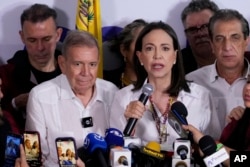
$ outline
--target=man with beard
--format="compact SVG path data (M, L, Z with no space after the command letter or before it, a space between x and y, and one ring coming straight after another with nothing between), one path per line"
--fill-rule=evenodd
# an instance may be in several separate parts
M20 18L21 25L21 29L19 33L22 41L25 45L25 49L17 51L13 57L9 59L7 64L0 67L0 77L3 81L2 85L2 89L4 96L1 102L2 107L5 112L4 115L11 125L12 131L16 133L22 133L24 128L26 107L29 91L36 85L44 81L54 78L61 73L60 69L57 64L57 56L61 53L56 50L56 45L60 38L62 30L58 28L56 22L57 14L55 10L43 4L35 4L25 10L24 10Z
M207 28L209 20L214 13L219 9L217 5L213 2L209 0L192 0L184 9L181 14L181 17L184 28L185 33L187 40L187 44L188 46L182 50L183 61L185 72L186 74L206 65L212 64L214 62L215 58L215 57L212 52L210 41Z
M212 64L203 67L186 75L186 80L192 81L205 87L210 90L213 97L214 104L216 109L213 116L219 118L220 126L213 130L219 135L222 130L228 122L226 122L226 118L240 119L244 112L244 103L242 97L242 91L245 84L247 80L250 70L249 62L244 56L246 50L249 42L249 26L247 21L238 11L229 9L224 9L216 11L209 21L208 30L211 41L213 52L216 57L216 61Z

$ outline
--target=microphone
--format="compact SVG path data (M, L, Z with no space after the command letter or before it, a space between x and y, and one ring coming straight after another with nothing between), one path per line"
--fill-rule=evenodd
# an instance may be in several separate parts
M205 135L199 140L199 144L198 142L200 148L206 157L203 160L207 167L216 167L224 161L230 158L225 148L221 148L220 150L216 150L217 148L216 144L212 137L207 135Z
M174 143L174 154L172 158L172 167L182 166L189 167L190 167L191 161L191 145L189 140L183 139L176 139Z
M119 130L115 128L110 128L106 130L105 135L105 140L107 144L107 147L110 148L117 146L119 146L123 147L124 145L123 133Z
M181 122L182 124L187 125L188 125L188 123L186 119L186 118L188 114L187 110L185 106L182 102L178 101L177 101L173 103L171 107L171 111L176 115Z
M141 148L141 155L140 164L139 166L147 167L156 166L162 166L161 162L162 163L165 157L165 156L162 152L161 154L161 149L160 144L154 141L151 141L147 143L147 145Z
M144 85L142 89L142 93L139 98L139 101L143 103L145 105L147 101L149 96L152 94L153 90L153 86L150 84L148 83ZM128 122L123 132L124 136L131 136L131 134L134 128L137 121L137 119L135 118L129 118Z
M214 153L215 151L216 153L216 148L217 148L216 144L213 138L207 135L204 136L199 140L198 144L201 150L204 154L206 156L208 156Z
M119 130L115 128L110 128L106 130L105 135L105 140L109 149L110 149L110 164L112 167L116 167L120 165L127 166L131 166L131 152L129 149L123 148L124 144L123 133Z
M160 144L154 141L150 141L150 143L149 141L145 147L142 147L142 148L141 152L147 155L154 157L158 159L164 159L164 155L165 154L161 153L161 149Z
M141 146L142 144L142 142L140 138L138 137L130 136L132 137L126 136L128 137L123 137L124 141L124 147L128 147L129 145L133 144L137 146Z
M118 167L122 165L123 166L131 166L131 151L128 149L121 147L115 147L110 150L110 165L113 167Z
M86 137L84 141L84 145L83 146L87 152L88 153L92 155L95 155L93 156L98 158L98 160L99 166L106 167L108 167L106 160L103 153L107 151L107 143L106 143L104 138L98 134L94 133L89 133Z
M118 163L124 165L125 166L129 166L128 161L126 156L120 156L118 160Z
M185 106L182 102L178 101L176 101L176 102L172 104L171 109L169 115L169 120L168 118L169 123L172 127L177 133L181 138L190 140L191 142L192 144L193 142L193 136L191 132L189 132L185 131L182 127L182 125L188 125L186 118L188 114L187 108Z
M182 145L178 147L177 150L177 154L180 155L180 156L182 160L187 159L188 149L188 147L184 145Z
M125 148L127 148L131 151L132 159L132 166L134 164L138 164L140 162L141 154L141 146L139 146L133 143L131 143Z
M140 138L133 136L125 136L127 137L123 137L124 141L124 148L126 148L130 150L131 152L132 159L131 160L131 166L133 167L137 167L141 166L140 161L141 163L141 150L142 142Z

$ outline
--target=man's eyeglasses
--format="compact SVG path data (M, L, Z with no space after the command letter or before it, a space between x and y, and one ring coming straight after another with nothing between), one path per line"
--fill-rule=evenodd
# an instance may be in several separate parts
M199 31L203 31L208 28L208 24L204 24L199 27L191 27L184 30L185 33L188 34L194 35L195 34Z

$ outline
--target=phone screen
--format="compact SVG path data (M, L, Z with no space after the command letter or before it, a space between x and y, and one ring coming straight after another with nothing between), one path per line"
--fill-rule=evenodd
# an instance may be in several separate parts
M20 157L20 145L22 142L22 136L18 134L9 133L7 136L6 140L5 155L5 160L4 167L6 167L15 166L15 162L16 158Z
M58 157L58 160L61 167L65 166L70 167L75 167L76 163L77 155L76 149L75 142L74 138L70 137L65 137L61 138L57 138L56 141L56 145Z
M34 131L26 131L23 136L24 138L24 146L26 157L26 159L30 167L34 167L43 165L42 164L41 159L41 153L40 138L39 133Z

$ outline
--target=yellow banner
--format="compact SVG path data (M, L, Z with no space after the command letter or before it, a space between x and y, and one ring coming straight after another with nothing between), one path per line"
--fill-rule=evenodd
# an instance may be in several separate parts
M78 0L77 10L76 17L76 29L80 30L84 30L89 32L95 36L98 41L99 48L100 54L100 61L98 71L98 76L99 78L103 78L103 65L102 46L102 32L101 19L100 0Z

